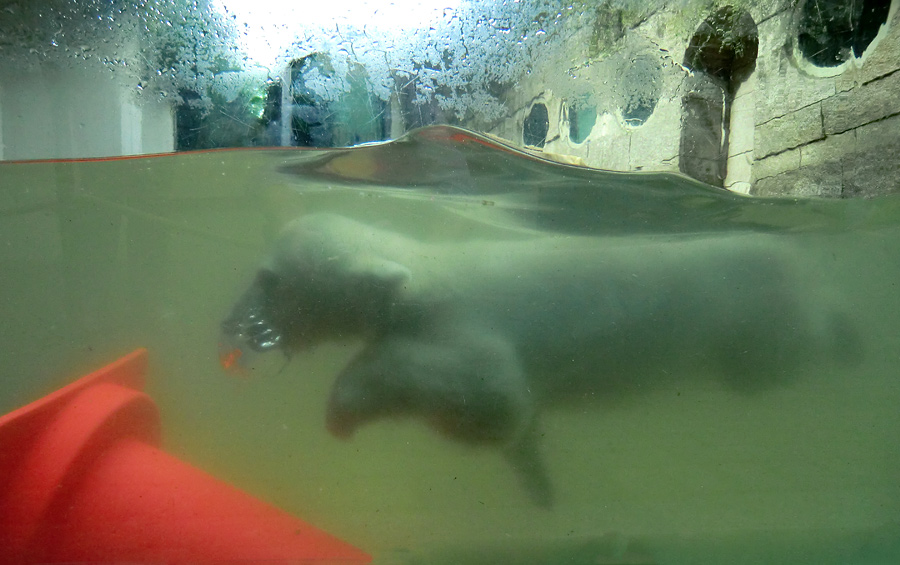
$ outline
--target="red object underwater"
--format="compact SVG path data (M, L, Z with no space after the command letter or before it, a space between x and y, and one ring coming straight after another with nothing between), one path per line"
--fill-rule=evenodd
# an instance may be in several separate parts
M0 563L108 562L201 563L221 562L364 563L372 557L338 539L211 476L160 451L159 413L151 398L142 392L147 352L143 348L31 404L0 417Z

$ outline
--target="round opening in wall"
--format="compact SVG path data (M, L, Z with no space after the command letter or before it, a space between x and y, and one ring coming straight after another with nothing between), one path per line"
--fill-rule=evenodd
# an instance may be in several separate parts
M685 52L684 65L694 71L700 71L724 90L734 94L740 85L754 72L758 53L759 39L757 26L753 18L748 12L728 6L724 6L706 18L697 28Z
M543 147L546 141L546 137L549 129L549 117L546 105L539 103L535 103L531 108L524 121L523 132L523 140L524 144L536 147Z
M620 107L622 118L626 125L636 127L644 124L656 108L661 93L662 71L660 61L654 57L643 55L632 58L621 67L617 74L617 89L621 98Z
M655 107L657 100L652 98L632 97L627 100L624 108L622 108L622 117L626 124L633 126L641 126L651 116Z
M597 111L595 107L584 102L574 102L568 107L569 137L570 141L577 144L583 143L589 135L595 125L597 117Z
M886 23L890 12L891 2L883 0L806 0L798 7L797 18L797 48L804 58L817 67L837 67L853 58L860 58L878 34L882 25Z

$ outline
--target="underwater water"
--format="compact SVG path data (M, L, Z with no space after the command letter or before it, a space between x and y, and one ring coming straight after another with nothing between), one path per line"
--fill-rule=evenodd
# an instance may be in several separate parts
M376 563L892 563L900 559L900 319L900 200L763 200L722 192L676 175L592 171L542 160L462 130L439 127L420 130L389 144L330 151L238 150L99 161L0 163L2 297L0 409L6 413L139 346L150 349L149 393L161 407L165 450L372 553ZM448 298L478 296L475 271L489 259L499 285L473 312L515 311L507 329L529 345L525 373L538 366L542 382L534 384L537 448L553 490L552 504L537 504L496 446L460 441L429 427L429 413L374 419L344 441L325 428L335 379L368 344L364 338L324 339L287 356L244 349L241 370L224 371L219 358L220 327L290 220L314 213L331 213L369 227L365 245L348 237L343 246L413 245L410 285L444 283ZM589 382L557 397L537 390L553 387L557 367L562 380ZM611 324L636 327L623 340L583 340L583 336L609 335ZM573 342L575 373L548 343L562 351ZM681 343L710 346L712 357L678 349ZM733 361L762 343L755 358ZM532 283L517 294L519 275Z

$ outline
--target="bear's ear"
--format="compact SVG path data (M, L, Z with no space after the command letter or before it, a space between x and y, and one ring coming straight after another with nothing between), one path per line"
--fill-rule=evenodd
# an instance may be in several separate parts
M348 272L363 279L374 283L379 286L390 288L394 288L403 284L411 279L412 273L407 267L394 261L373 256L359 256L350 261L347 267Z

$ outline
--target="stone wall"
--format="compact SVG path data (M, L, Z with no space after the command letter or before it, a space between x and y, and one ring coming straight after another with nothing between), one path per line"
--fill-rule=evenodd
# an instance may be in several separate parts
M861 57L831 69L817 68L803 60L799 51L782 49L796 24L794 14L787 10L760 26L761 38L766 36L773 45L757 63L758 88L756 109L753 178L753 194L768 195L871 196L900 191L900 159L900 20L894 5L887 25Z
M900 16L896 0L889 10L883 5L883 26L869 24L869 37L834 34L823 49L810 51L808 37L810 24L804 1L772 0L760 2L719 2L711 8L689 10L680 2L652 11L624 28L605 53L598 53L562 72L559 57L550 57L509 93L506 104L515 109L507 119L489 128L490 132L525 145L524 126L534 104L545 104L548 118L544 143L530 143L543 151L571 155L590 167L620 170L682 171L705 181L741 192L769 196L867 197L900 191ZM574 110L595 109L596 117L589 133L579 132L580 141L572 139ZM745 72L729 68L742 56L753 56ZM629 108L650 108L649 115L629 118ZM838 59L822 64L821 53L830 49ZM575 40L589 42L597 37L588 30ZM643 101L638 106L629 98L637 87ZM609 13L598 13L598 20L610 21Z

